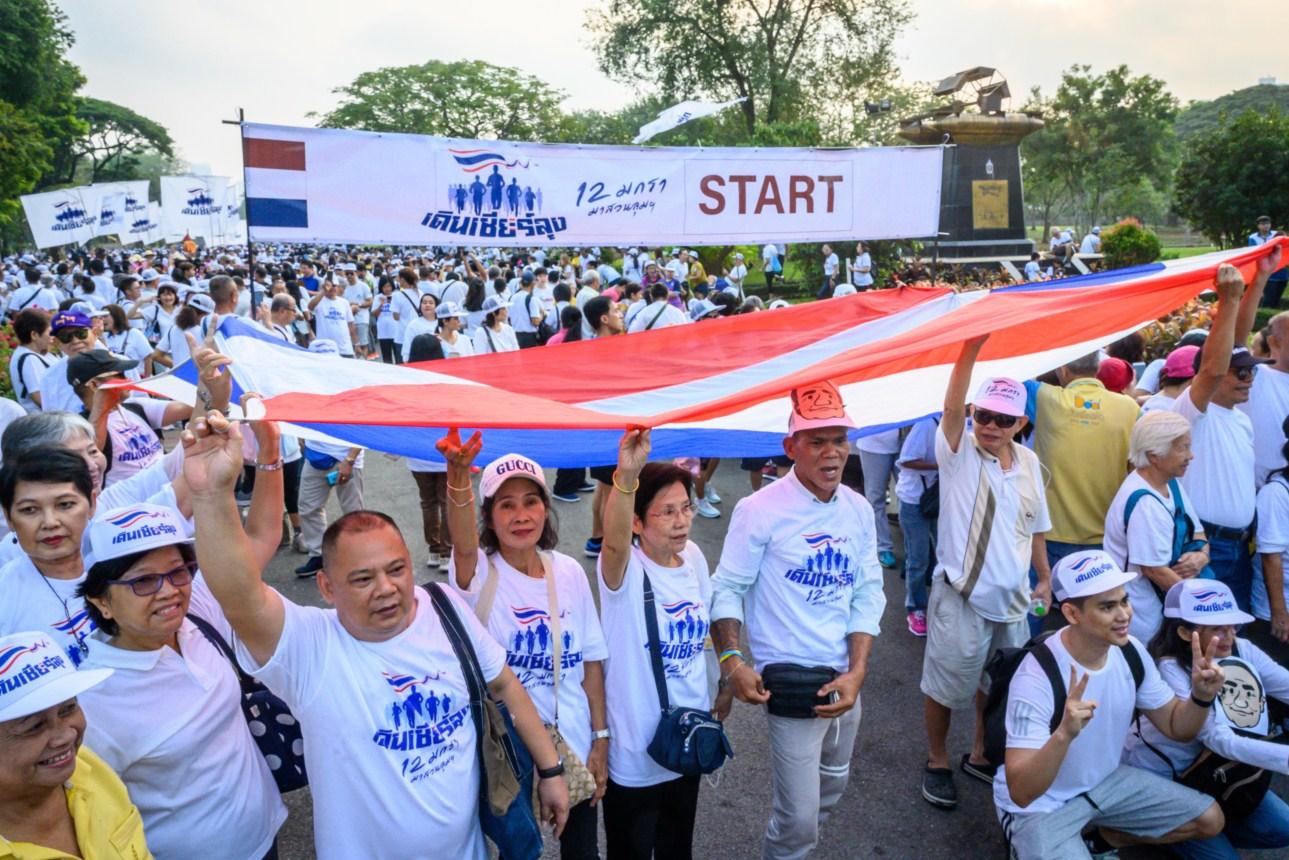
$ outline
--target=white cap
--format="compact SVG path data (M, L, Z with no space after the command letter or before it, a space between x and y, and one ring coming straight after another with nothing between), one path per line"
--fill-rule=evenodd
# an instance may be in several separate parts
M490 313L508 305L498 294L494 293L484 298L481 308L482 312L486 313Z
M316 338L309 344L308 351L319 354L339 355L339 350L338 345L334 340L327 338Z
M1136 573L1123 571L1109 555L1100 550L1084 550L1064 556L1052 570L1053 594L1058 602L1107 592L1131 581L1137 577Z
M831 382L824 381L796 388L790 393L793 407L789 422L788 434L792 435L800 431L825 427L835 427L856 428L857 426L846 412L840 392Z
M483 469L480 480L480 490L483 501L491 498L506 480L515 477L522 477L531 480L540 486L545 496L547 487L542 469L535 461L518 454L508 454L494 460Z
M837 284L833 292L833 297L837 297L853 295L858 292L857 288L853 285L848 283Z
M691 319L695 321L702 319L711 314L720 310L719 307L709 300L703 299L695 302L691 308L690 313Z
M1019 417L1024 416L1028 396L1025 388L1019 381L1005 377L993 377L986 380L978 389L971 405L1000 414Z
M213 299L209 294L203 293L195 293L190 296L187 301L187 305L195 309L209 314L215 312L215 305Z
M468 316L468 312L463 309L460 304L454 301L446 301L437 305L435 314L437 319L444 319L454 317L464 317Z
M25 717L72 699L109 677L115 671L109 668L77 670L69 658L46 634L38 632L21 632L0 638L0 723Z
M777 299L772 301L768 304L767 309L770 310L781 308L786 308L791 306L789 302L783 299Z
M1255 621L1254 617L1240 610L1229 586L1219 580L1194 578L1180 580L1171 587L1165 596L1163 613L1165 618L1177 618L1191 624L1207 626L1243 625Z
M111 510L93 520L89 528L90 541L96 563L190 541L186 526L172 507L147 504L138 504Z
M84 301L78 301L69 306L68 310L81 313L89 317L105 317L109 315L105 310L100 310L89 303Z

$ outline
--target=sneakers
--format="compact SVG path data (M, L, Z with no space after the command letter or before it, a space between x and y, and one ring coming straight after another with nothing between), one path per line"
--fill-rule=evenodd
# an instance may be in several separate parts
M897 561L895 555L890 551L883 551L878 554L879 562L883 568L892 569L896 567Z
M575 492L573 493L564 494L556 493L552 493L552 498L566 503L575 503L580 501L580 496Z
M586 541L584 549L585 556L589 558L598 558L601 553L603 540L602 538L591 538Z
M588 481L582 484L578 489L578 493L591 493L595 491L596 487L595 483Z
M429 552L426 564L426 568L436 569L443 565L443 559L437 552Z
M695 511L697 515L706 518L720 518L720 511L715 508L706 498L699 499L695 507Z
M296 533L291 543L291 546L294 552L301 554L308 554L308 550L301 533Z
M924 638L927 636L927 623L925 611L919 610L915 610L908 613L907 618L908 631L918 638Z
M323 568L322 556L309 556L308 561L295 569L295 575L300 578L311 578L316 576L317 572Z
M960 767L963 773L992 786L997 767L989 763L978 764L970 762L970 754L964 754L962 757Z
M712 505L719 505L722 501L721 497L715 491L711 484L708 484L704 498L705 501Z
M934 768L927 766L924 770L921 793L925 800L932 805L938 808L949 810L956 808L958 800L952 772L949 768Z

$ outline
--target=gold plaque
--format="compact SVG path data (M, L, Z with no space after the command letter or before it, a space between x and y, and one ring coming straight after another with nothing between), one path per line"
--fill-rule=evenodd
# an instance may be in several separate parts
M974 180L972 186L973 229L978 230L1009 229L1010 225L1008 199L1008 180Z

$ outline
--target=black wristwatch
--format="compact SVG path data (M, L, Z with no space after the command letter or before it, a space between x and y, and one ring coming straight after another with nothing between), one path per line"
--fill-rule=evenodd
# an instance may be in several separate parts
M555 766L545 769L537 768L537 774L540 780L546 780L561 776L566 772L562 761L559 761Z

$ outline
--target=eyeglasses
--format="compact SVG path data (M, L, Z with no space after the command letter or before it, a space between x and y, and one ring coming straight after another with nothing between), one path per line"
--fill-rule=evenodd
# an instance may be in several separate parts
M1255 372L1255 368L1250 366L1245 366L1243 367L1234 367L1230 368L1230 372L1234 374L1239 381L1248 381L1252 379Z
M84 328L62 329L54 335L61 344L69 344L74 340L88 340L90 335L89 330Z
M1000 429L1008 429L1015 425L1018 419L1018 416L1005 415L976 407L973 411L973 419L975 423L983 426L992 424Z
M648 515L652 517L663 520L675 520L678 516L683 519L691 518L695 513L695 507L692 503L687 503L678 507L667 505Z
M181 566L164 573L148 574L126 580L117 580L109 582L110 585L129 586L135 595L141 597L150 596L159 592L163 581L168 581L172 587L180 588L191 583L198 566L195 562L188 562Z

